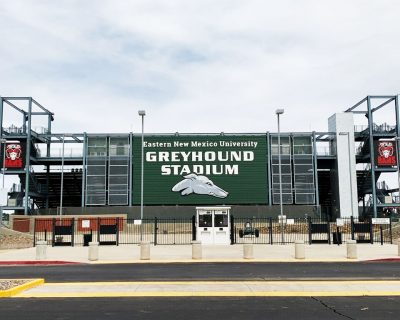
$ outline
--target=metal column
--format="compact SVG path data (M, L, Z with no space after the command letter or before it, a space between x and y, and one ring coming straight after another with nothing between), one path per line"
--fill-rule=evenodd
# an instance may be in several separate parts
M3 137L3 99L4 98L0 97L0 139L4 138Z
M319 190L318 177L317 156L316 139L316 135L315 131L312 132L313 146L313 151L312 149L313 155L314 173L314 177L315 197L315 202L317 210L317 213L321 219L321 210L319 202Z
M395 98L395 103L396 123L396 148L397 152L396 156L397 162L398 180L399 194L399 200L400 198L400 157L400 152L399 148L400 144L400 117L398 101L398 95L396 95Z
M85 207L85 198L86 194L85 190L86 186L86 164L87 146L87 136L86 132L84 132L83 141L83 149L82 153L83 157L82 176L82 190L81 207Z
M26 177L25 178L25 195L24 214L28 216L29 200L29 192L30 170L30 163L31 141L31 125L32 101L32 97L30 97L29 100L28 115L27 113L28 121L28 125L27 138L26 149L25 170Z
M133 206L132 205L132 197L133 189L132 191L133 183L133 175L132 177L133 171L133 134L134 133L130 132L129 137L130 144L129 153L129 184L128 189L129 195L128 199L129 203L129 207Z
M47 189L46 204L46 208L49 208L49 189L50 177L49 179L50 171L50 165L46 165L46 181ZM49 140L47 142L46 155L49 159L50 158L51 150L51 137L48 137ZM51 115L49 115L48 118L48 123L47 134L51 134Z
M271 137L269 132L267 132L267 149L266 147L267 153L267 171L268 191L268 204L271 208L272 204L272 180L271 161Z
M370 154L371 172L372 192L373 212L373 216L377 218L377 201L375 177L375 157L374 159L375 153L374 149L373 132L373 114L371 108L371 100L370 96L367 97L368 117L369 128L370 150Z

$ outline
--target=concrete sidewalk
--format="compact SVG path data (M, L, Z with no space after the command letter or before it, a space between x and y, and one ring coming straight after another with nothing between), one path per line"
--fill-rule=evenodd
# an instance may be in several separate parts
M97 282L81 283L77 282L67 283L50 283L35 287L14 296L18 298L78 298L101 297L174 297L179 296L200 297L223 296L227 297L260 296L268 297L287 296L400 296L400 281L239 281L198 281L192 282L183 281L179 282Z
M215 246L206 245L202 247L202 260L192 260L192 249L191 245L163 245L151 246L150 251L151 260L140 260L140 245L102 246L99 247L99 257L98 261L88 261L88 247L47 247L47 258L43 261L63 261L89 263L144 263L161 262L165 263L172 262L264 262L314 262L319 261L323 262L352 261L360 261L382 259L399 259L397 245L357 244L358 259L346 259L346 244L341 246L320 244L305 245L305 259L301 260L295 258L295 247L293 243L290 245L254 245L254 259L243 259L243 245L213 245ZM0 262L13 261L32 261L36 260L36 248L30 248L26 249L0 250Z

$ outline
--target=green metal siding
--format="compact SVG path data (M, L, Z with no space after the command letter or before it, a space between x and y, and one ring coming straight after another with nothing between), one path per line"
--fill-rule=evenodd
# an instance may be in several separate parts
M192 135L190 136L145 136L144 151L145 155L144 168L144 205L187 205L242 204L268 204L267 159L266 135L243 135L239 136L207 135L198 136ZM229 193L225 198L220 198L209 195L191 193L186 195L172 191L173 187L195 171L197 171L197 176L205 176L217 186ZM140 205L141 148L141 136L135 136L133 140L133 205Z

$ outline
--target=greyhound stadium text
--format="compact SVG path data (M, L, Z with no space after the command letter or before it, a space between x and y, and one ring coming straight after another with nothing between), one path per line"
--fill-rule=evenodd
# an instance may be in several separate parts
M254 151L188 151L187 152L181 151L172 152L162 151L158 152L154 151L146 152L146 162L208 162L249 162L254 161ZM161 175L183 175L191 173L210 175L239 175L239 164L166 164L161 166Z

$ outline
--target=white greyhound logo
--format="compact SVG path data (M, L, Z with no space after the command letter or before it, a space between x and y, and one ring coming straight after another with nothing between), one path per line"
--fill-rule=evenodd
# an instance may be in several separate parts
M205 176L199 176L193 173L184 176L185 179L177 183L172 189L172 191L177 192L181 192L181 195L188 195L192 193L197 194L209 195L214 197L223 198L227 197L229 193L225 191L217 186L209 179Z

